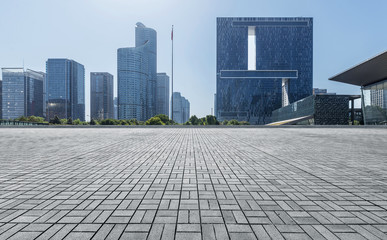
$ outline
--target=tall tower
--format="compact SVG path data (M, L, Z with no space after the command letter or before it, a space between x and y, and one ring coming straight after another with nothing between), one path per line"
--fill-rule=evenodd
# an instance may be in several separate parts
M114 98L113 100L114 94L113 77L110 73L104 72L91 72L90 75L90 117L94 119L109 119L107 118L114 119Z
M217 77L215 114L220 121L235 119L242 121L248 121L252 124L265 124L271 122L271 115L272 111L288 104L306 97L312 94L313 62L313 18L217 18Z
M156 91L157 69L157 35L155 30L146 27L141 23L136 23L136 46L128 48L119 48L117 52L117 67L118 89L118 119L130 119L134 118L143 122L156 114Z
M81 121L85 121L85 70L83 65L73 60L67 59L48 59L46 63L46 86L47 118L52 119L56 116L62 119L67 119L71 117L73 119L80 119Z
M169 101L170 97L169 88L169 76L165 73L158 73L157 76L156 105L156 115L159 114L163 114L169 116Z
M34 71L29 69L25 70L22 68L2 68L3 85L2 86L3 97L2 114L2 118L7 119L14 119L23 116L35 116L44 117L45 113L44 108L44 87L43 87L45 75L43 72Z

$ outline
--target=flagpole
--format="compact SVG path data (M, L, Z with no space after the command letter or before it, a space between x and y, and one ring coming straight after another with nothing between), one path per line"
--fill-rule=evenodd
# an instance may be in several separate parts
M172 76L171 83L172 93L171 100L172 98L171 105L172 105L171 112L172 110L171 116L172 116L171 118L173 122L173 24L172 26L171 38L172 42Z

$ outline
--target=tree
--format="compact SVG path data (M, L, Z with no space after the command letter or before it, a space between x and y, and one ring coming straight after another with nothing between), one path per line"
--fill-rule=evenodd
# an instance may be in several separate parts
M101 120L100 123L102 125L117 125L119 124L118 120L114 119L103 119L105 120Z
M206 123L206 125L219 125L219 123L215 116L211 115L207 115L205 119Z
M91 117L90 124L91 125L97 125L97 122L92 118Z
M161 121L166 125L171 125L173 124L172 121L167 115L163 114L159 114L153 117L157 117L160 118Z
M61 121L58 116L56 116L52 119L50 119L49 123L52 124L61 124Z
M189 122L193 125L199 125L199 120L197 116L195 115L194 115L190 117Z
M224 120L222 123L222 125L228 125L229 120L228 122L228 120Z
M237 120L233 119L229 121L227 125L240 125L240 124Z
M240 121L239 124L242 125L250 125L250 123L246 121Z
M131 126L132 125L139 125L139 121L138 123L137 119L132 119L128 120Z
M73 121L74 126L75 125L82 125L82 123L80 119L79 118Z
M199 119L199 124L197 125L206 125L206 119L207 118L203 117Z
M34 115L30 116L27 118L28 123L29 122L41 123L44 122L44 118L36 116L32 116Z
M161 120L159 117L153 117L151 118L145 122L145 125L165 125Z
M24 116L22 116L20 117L15 119L15 121L27 122L28 119Z
M71 117L69 117L67 121L68 126L69 125L73 125L73 121Z

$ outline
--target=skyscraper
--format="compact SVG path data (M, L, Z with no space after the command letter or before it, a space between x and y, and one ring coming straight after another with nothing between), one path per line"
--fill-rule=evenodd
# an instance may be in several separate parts
M147 85L147 106L146 113L147 111L146 118L148 119L156 114L156 92L157 70L157 32L151 28L147 28L143 23L137 22L135 30L135 44L137 48L146 44L145 50L146 56L148 59L148 77L149 77Z
M188 121L190 116L190 102L184 97L182 97L182 107L183 123L184 123Z
M131 48L119 48L117 52L117 66L118 88L118 119L130 119L134 118L143 121L155 115L156 111L156 90L157 68L157 34L155 30L146 27L141 23L136 23L136 46Z
M25 70L22 68L2 68L2 76L3 80L2 91L2 119L14 119L23 116L35 116L44 117L43 90L44 92L43 86L45 74L41 72L34 71L29 69Z
M3 109L2 102L2 81L0 78L0 119L2 119L2 107Z
M158 73L157 75L156 100L156 115L159 114L164 114L168 116L169 116L169 98L170 100L169 93L169 76L165 73Z
M173 115L173 120L178 123L184 123L188 121L189 120L190 112L190 104L188 100L184 97L180 95L182 94L179 92L174 92L173 95L173 110L171 111Z
M91 118L96 119L103 119L114 118L114 104L113 93L114 89L113 84L113 77L110 73L104 72L90 72L90 84L91 82L90 89L90 114Z
M118 97L114 97L114 119L118 119Z
M313 18L217 18L217 82L215 114L220 121L235 119L242 121L248 121L252 124L262 124L269 123L272 111L293 102L306 97L312 94L313 40Z
M81 121L85 121L85 70L83 65L73 60L65 59L48 59L46 63L46 87L47 117L48 119L52 119L56 116L62 119L67 119L71 117L74 120L79 118Z

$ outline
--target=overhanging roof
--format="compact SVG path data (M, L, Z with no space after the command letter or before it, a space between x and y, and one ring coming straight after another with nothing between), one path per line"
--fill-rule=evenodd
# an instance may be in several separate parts
M366 86L378 82L382 80L387 79L387 51L386 51L368 60L355 66L345 71L328 79L331 80L346 83L359 86Z

